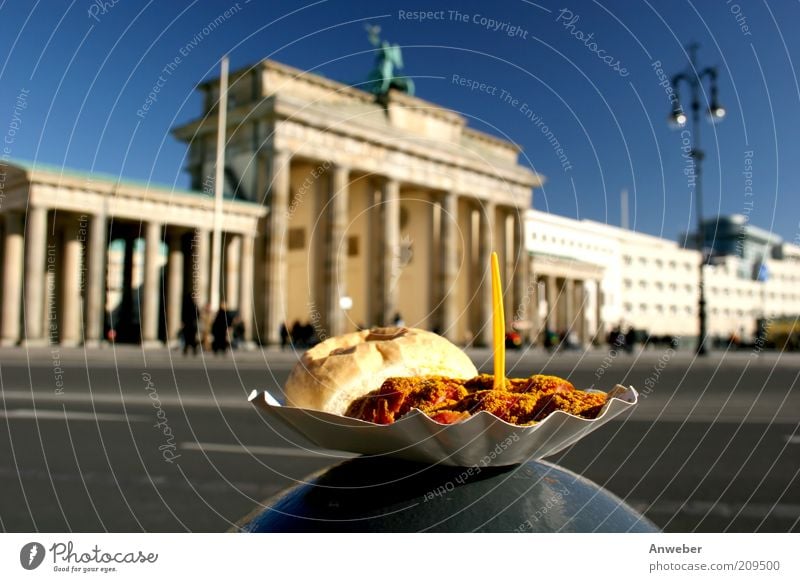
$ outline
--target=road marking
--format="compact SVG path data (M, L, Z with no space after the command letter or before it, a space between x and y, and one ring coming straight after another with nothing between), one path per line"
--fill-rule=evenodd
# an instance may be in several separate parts
M360 456L354 453L285 447L235 445L219 443L207 443L185 442L178 445L182 450L193 451L216 452L242 454L251 454L273 456L306 457L321 459L326 457L332 459L347 459Z
M127 395L123 397L118 394L94 394L82 393L78 394L70 393L57 394L53 393L39 393L33 392L33 399L37 402L72 402L106 404L119 404L123 402L127 405L145 405L152 406L153 400L147 396L133 397ZM159 398L162 405L173 406L198 407L218 409L225 408L253 409L253 405L247 401L247 395L243 394L241 398L219 398L215 400L209 397L190 396L180 398L168 396ZM4 400L31 400L31 392L22 390L3 391Z
M785 405L778 411L767 407L755 408L744 419L747 409L739 406L735 409L728 407L719 414L719 406L715 403L701 403L691 412L691 406L684 402L673 403L669 405L651 399L650 401L641 400L630 414L614 422L627 421L652 422L657 419L663 422L707 423L722 424L796 424L796 416L791 416L792 407ZM33 392L33 400L37 403L66 403L103 404L152 407L153 401L147 396L135 396L106 393L70 393L56 394L51 392L41 393ZM160 397L161 406L183 408L203 408L217 410L251 410L255 407L247 401L248 394L243 393L241 397L225 397L214 399L210 397L186 396L179 399L173 396ZM27 390L5 390L0 397L0 400L31 402L31 392Z
M0 410L0 418L15 419L58 420L70 420L104 422L110 421L129 422L140 422L152 420L151 418L145 416L135 415L129 415L106 413L99 413L42 409L13 409L9 410Z
M786 435L786 440L788 444L800 444L800 435Z

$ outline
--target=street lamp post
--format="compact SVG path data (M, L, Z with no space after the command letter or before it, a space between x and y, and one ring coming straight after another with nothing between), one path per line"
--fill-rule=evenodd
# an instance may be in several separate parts
M695 191L697 222L697 247L701 254L699 278L699 297L698 310L699 332L696 355L705 355L707 351L705 342L707 326L704 280L704 266L707 260L705 255L702 210L702 173L701 169L704 153L700 148L700 119L702 84L704 79L709 79L709 105L707 113L711 122L716 123L725 116L725 109L717 103L717 82L718 72L716 67L707 67L699 71L696 62L696 54L700 44L692 43L686 47L689 55L689 68L673 76L671 82L675 97L673 101L673 109L669 117L671 124L677 127L684 127L688 120L680 103L679 90L680 83L685 83L691 92L692 142L691 156L694 161Z

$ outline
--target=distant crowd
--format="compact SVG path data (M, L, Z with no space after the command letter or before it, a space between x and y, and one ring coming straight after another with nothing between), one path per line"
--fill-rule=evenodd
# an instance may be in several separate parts
M200 311L190 294L184 298L182 318L183 323L179 336L183 353L187 356L190 350L194 356L198 354L198 347L202 347L203 351L213 351L215 355L224 356L229 349L235 350L239 348L244 341L245 330L243 321L237 311L227 309L225 302L221 303L217 311L213 313L209 303Z

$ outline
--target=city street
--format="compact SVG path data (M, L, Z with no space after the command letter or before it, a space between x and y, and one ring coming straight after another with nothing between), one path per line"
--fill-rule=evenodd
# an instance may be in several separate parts
M239 352L224 359L211 357L185 358L176 352L125 347L93 350L48 348L0 350L2 393L0 444L0 529L7 531L224 531L270 496L340 459L332 453L314 450L283 429L267 425L245 398L255 388L278 392L296 358L291 352L263 351ZM742 352L716 353L696 362L692 353L653 349L640 353L509 353L507 366L511 377L543 372L569 377L579 388L610 388L617 383L631 384L641 391L640 405L549 460L582 475L618 495L667 531L800 531L800 433L798 429L800 357L790 354ZM488 371L492 365L488 350L471 350L470 354L480 368Z

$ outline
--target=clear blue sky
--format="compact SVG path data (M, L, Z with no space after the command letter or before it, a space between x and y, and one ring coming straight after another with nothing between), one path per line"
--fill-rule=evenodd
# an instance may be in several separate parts
M381 26L385 37L404 46L405 74L415 77L418 95L467 115L472 126L509 138L524 147L523 162L548 177L546 186L535 193L534 207L568 216L619 224L619 191L629 188L632 228L674 239L694 218L681 152L681 134L666 127L669 100L651 64L659 59L669 74L686 66L682 45L693 39L701 43L700 64L720 66L720 99L729 112L725 122L716 126L703 125L702 140L708 156L705 166L705 215L748 212L752 222L793 241L800 230L800 98L794 64L800 63L799 4L788 0L775 2L607 2L536 3L519 0L496 2L359 2L336 0L317 2L239 2L234 14L208 35L202 28L236 3L208 0L201 2L107 2L38 2L17 0L0 3L0 133L19 125L8 148L12 157L184 186L189 182L183 170L185 147L170 135L170 128L197 116L201 107L193 86L217 72L219 56L229 51L234 69L268 57L345 82L361 82L374 62L364 29L365 20ZM136 116L163 68L177 56L182 57L144 119ZM572 168L566 169L540 128L524 114L523 103L552 130ZM454 74L498 87L495 93L468 90L452 82ZM444 11L443 20L415 21L400 14L420 10ZM752 192L745 191L745 155L752 150ZM619 63L629 74L624 77L591 49ZM566 6L579 19L570 26L561 10ZM515 105L500 99L502 89L520 101ZM14 108L22 91L25 109ZM451 9L466 15L466 22L450 14ZM576 38L577 33L594 36L587 42ZM185 57L179 52L195 39Z

